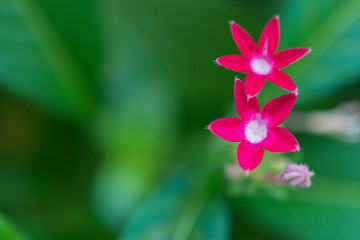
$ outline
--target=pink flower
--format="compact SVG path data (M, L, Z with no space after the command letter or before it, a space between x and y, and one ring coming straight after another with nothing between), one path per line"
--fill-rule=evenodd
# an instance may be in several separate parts
M276 126L282 123L291 111L297 99L297 94L291 93L278 97L268 102L261 111L257 98L251 98L248 102L244 89L244 83L240 80L236 78L235 87L235 101L237 112L241 118L231 117L222 118L214 121L208 127L214 134L230 142L241 142L238 147L237 152L237 156L238 162L241 168L248 173L254 170L260 163L263 157L263 147L270 152L285 152L298 151L300 148L297 140L289 131L284 128Z
M289 164L286 169L284 173L282 173L281 178L283 181L290 185L298 187L306 188L311 186L311 178L314 174L314 172L310 171L309 172L308 166L305 165Z
M249 34L241 27L234 22L231 22L231 29L233 37L239 49L243 55L227 55L216 59L217 63L229 69L244 73L249 73L245 79L245 91L248 98L256 96L265 85L266 79L286 90L293 92L297 92L297 87L293 80L286 73L279 70L289 65L298 60L308 53L312 49L308 48L295 48L283 50L275 54L279 45L280 35L279 17L275 15L267 24L261 35L258 46Z

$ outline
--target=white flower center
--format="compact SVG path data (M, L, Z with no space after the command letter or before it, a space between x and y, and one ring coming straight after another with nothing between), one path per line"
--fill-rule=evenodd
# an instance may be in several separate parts
M258 143L265 139L267 136L267 130L268 132L267 126L267 122L266 120L262 120L258 115L256 119L251 121L246 125L245 130L245 136L248 141L252 143Z
M272 69L272 67L271 65L266 59L262 58L254 58L250 63L251 68L254 73L261 75L265 75L270 73Z

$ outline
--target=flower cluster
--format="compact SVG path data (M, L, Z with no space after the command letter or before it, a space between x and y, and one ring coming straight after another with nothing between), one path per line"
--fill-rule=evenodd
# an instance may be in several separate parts
M309 48L295 48L283 50L276 53L279 44L280 34L279 17L275 16L267 24L261 35L258 46L245 30L234 22L231 22L231 32L236 44L243 55L228 55L217 58L217 63L229 69L247 74L244 82L237 78L235 82L235 103L237 112L240 118L234 117L228 117L219 119L212 122L208 128L216 135L230 142L240 142L237 151L237 157L240 167L248 174L258 167L263 158L264 148L271 152L291 152L300 150L299 142L295 138L287 129L277 126L283 122L292 110L297 99L297 87L293 80L284 72L280 70L298 60L312 50ZM266 79L286 90L292 92L276 98L268 102L261 111L256 95L262 90L266 83ZM303 175L299 176L296 181L290 181L290 185L310 186L310 178L314 173L302 171ZM301 177L309 181L304 184L299 183ZM284 181L289 180L287 171L284 175Z

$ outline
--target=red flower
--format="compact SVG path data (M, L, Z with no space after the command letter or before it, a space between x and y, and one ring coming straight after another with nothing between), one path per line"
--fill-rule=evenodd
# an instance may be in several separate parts
M291 111L297 99L297 94L291 93L278 97L268 102L261 111L257 98L251 98L248 102L244 89L244 83L240 80L236 78L235 87L235 101L237 112L241 118L231 117L222 118L214 121L208 127L214 134L230 142L241 142L238 147L237 154L238 161L241 168L248 173L254 170L260 163L263 157L264 148L271 152L287 152L298 151L300 148L297 140L289 131L284 128L276 126L282 123Z
M308 53L312 49L308 48L295 48L283 50L275 54L279 45L280 35L279 17L275 15L267 24L261 35L258 47L249 34L241 27L234 22L231 22L231 32L236 43L243 56L239 55L229 55L217 58L217 63L229 69L244 73L249 73L245 79L245 91L248 99L257 95L265 85L266 79L286 90L293 92L297 92L297 87L289 75L279 70L289 65L298 60Z

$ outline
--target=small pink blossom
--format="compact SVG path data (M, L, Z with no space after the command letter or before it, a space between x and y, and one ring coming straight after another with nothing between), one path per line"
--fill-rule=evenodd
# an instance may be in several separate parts
M308 48L295 48L283 50L277 53L276 54L280 39L280 34L279 17L276 16L268 22L261 35L258 46L249 34L241 27L234 22L231 22L231 31L234 39L239 49L243 55L228 55L220 57L216 60L218 64L232 70L244 73L249 73L245 79L245 91L248 98L256 96L262 89L266 83L266 79L286 90L293 92L297 92L297 87L293 80L284 72L279 70L291 64L306 55L312 49Z
M281 175L281 179L288 184L294 186L299 187L306 188L311 186L311 178L314 174L314 172L310 171L309 172L308 166L305 165L289 164L286 168L285 172Z
M244 84L240 79L236 79L235 86L235 103L238 114L242 118L230 117L223 118L213 121L208 127L214 134L230 142L241 142L238 147L237 152L237 156L238 162L241 168L248 173L254 170L260 163L263 157L263 147L270 152L285 152L298 151L300 148L297 140L289 131L284 128L276 126L282 123L291 111L297 99L297 95L293 93L286 94L276 98L268 102L261 111L257 98L252 98L248 101L244 88Z

